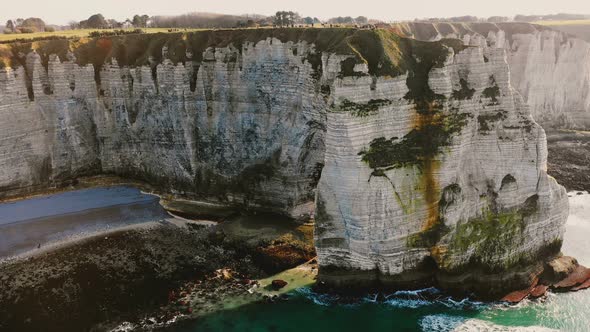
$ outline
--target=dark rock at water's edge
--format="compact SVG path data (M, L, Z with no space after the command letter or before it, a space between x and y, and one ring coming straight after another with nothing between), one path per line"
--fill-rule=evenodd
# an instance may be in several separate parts
M415 264L428 257L450 276L445 279L450 288L464 277L476 288L480 274L477 269L495 269L523 262L523 275L546 257L527 260L541 246L561 240L559 223L565 220L566 197L556 183L545 176L544 135L510 85L508 67L503 49L464 45L460 40L418 41L391 30L344 29L255 29L164 34L134 34L84 40L46 40L33 43L17 43L0 48L0 151L12 157L2 160L1 168L15 171L0 173L0 198L70 183L85 175L111 174L148 183L159 192L254 211L270 211L305 220L314 212L315 193L321 191L329 209L317 214L317 246L337 254L318 252L321 267L333 265L372 268L379 263L382 272L400 273L399 286L440 276ZM279 270L281 261L295 262L305 256L307 249L293 256L290 240L282 239L258 251ZM498 287L521 285L496 278ZM534 227L545 222L552 213L551 227ZM523 26L503 27L511 34ZM366 192L356 190L370 186Z
M228 230L214 226L208 227L189 222L181 226L166 222L158 222L136 228L101 234L62 246L55 249L0 263L0 313L0 331L84 331L94 327L98 332L125 321L141 324L144 317L156 317L159 322L165 322L180 314L190 315L201 306L206 310L211 310L222 305L224 297L236 295L250 296L247 290L257 283L250 280L268 275L271 271L266 271L258 249L269 245L266 239L252 238L248 241L234 235ZM275 236L291 234L291 230L283 228ZM190 300L195 306L187 306ZM197 298L188 297L189 292Z
M383 295L400 291L408 291L407 294L420 293L420 298L433 299L444 298L450 296L458 300L467 298L489 302L501 301L515 304L527 298L536 299L544 297L548 291L558 292L579 291L590 287L590 269L578 264L574 258L567 256L559 256L544 264L540 264L531 269L514 270L512 279L507 279L505 273L494 275L481 274L477 282L481 283L479 289L473 290L473 280L467 282L460 277L451 284L441 276L434 277L421 273L416 273L393 277L383 276L375 271L348 271L344 274L342 269L335 269L327 278L325 272L320 278L314 289L320 293L333 294L339 295L339 302L346 303L353 303L363 298L368 294L376 294L376 301L383 300ZM500 282L510 283L502 287L497 287ZM504 291L511 288L515 290L510 292ZM460 287L460 283L464 283L464 287Z
M272 281L271 285L274 290L278 290L284 287L288 284L286 281L280 279L276 279Z
M527 287L523 289L514 291L502 297L501 300L512 303L517 303L528 297L537 298L544 296L549 289L557 292L576 291L590 287L590 269L580 265L573 257L566 256L562 256L552 260L546 264L541 274L534 278L532 283Z

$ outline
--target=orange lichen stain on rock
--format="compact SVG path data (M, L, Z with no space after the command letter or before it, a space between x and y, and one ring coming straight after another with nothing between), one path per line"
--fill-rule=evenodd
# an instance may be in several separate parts
M425 202L427 206L427 216L425 224L423 226L423 231L431 229L439 220L439 209L440 187L438 181L435 176L435 174L440 167L439 161L428 158L424 164L424 170L421 181Z
M444 262L443 258L445 257L448 250L448 247L445 245L436 245L430 248L430 252L431 256L439 266L440 267Z
M432 228L439 220L439 203L441 192L439 183L436 175L440 167L440 161L435 159L433 154L424 154L422 177L421 175L420 188L422 192L427 209L427 214L426 221L422 227L422 231L426 231ZM440 104L436 100L424 104L428 108L424 110L417 110L413 119L414 128L418 131L423 131L427 133L429 127L442 125L443 119L443 115L436 111L440 108ZM424 146L422 150L426 150Z

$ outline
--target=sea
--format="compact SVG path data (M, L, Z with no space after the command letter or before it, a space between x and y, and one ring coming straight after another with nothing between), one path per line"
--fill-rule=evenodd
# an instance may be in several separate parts
M469 298L455 299L446 296L435 288L397 292L389 294L368 294L356 302L343 304L337 296L316 293L309 287L301 287L290 292L288 300L271 302L258 302L235 306L171 326L162 329L168 332L245 331L268 332L332 331L339 332L356 331L519 331L590 331L590 290L568 293L550 294L543 300L526 300L516 305L479 302ZM120 187L96 188L0 204L0 258L19 254L57 240L65 240L76 234L99 231L169 217L157 203L158 197L147 195L132 187ZM586 192L569 192L570 211L562 251L567 255L575 256L582 265L590 266L590 195Z
M466 298L460 300L446 297L434 288L385 294L368 294L358 302L342 304L337 297L314 293L308 286L293 291L287 301L255 303L217 312L180 325L169 327L165 331L182 332L231 331L273 332L328 331L342 332L397 331L433 331L437 332L458 331L571 331L579 332L590 331L590 290L568 293L550 293L545 300L526 300L516 305L501 303L483 303ZM570 216L567 223L563 249L564 254L576 257L581 264L590 266L590 195L585 192L572 192L568 194L570 203Z

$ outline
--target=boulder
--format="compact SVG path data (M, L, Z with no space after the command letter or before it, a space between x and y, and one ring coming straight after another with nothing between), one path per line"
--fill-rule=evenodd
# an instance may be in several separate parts
M284 287L288 284L286 281L280 279L276 279L272 281L271 285L274 290L278 290Z
M533 298L537 298L541 297L545 295L548 289L548 286L546 285L538 285L531 291L530 296Z
M578 265L572 273L571 273L565 278L554 285L554 288L561 290L568 290L576 286L581 285L590 279L590 269L580 265Z
M546 270L549 277L558 280L566 278L569 275L579 266L577 261L575 258L568 256L562 256L549 262Z

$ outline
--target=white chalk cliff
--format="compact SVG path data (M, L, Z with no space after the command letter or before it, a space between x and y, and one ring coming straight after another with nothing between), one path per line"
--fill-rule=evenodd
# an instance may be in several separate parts
M427 283L479 291L474 285L485 275L494 291L518 287L530 281L546 258L559 252L568 210L565 190L546 174L546 144L544 130L534 121L529 108L512 86L508 55L502 47L465 47L455 40L430 43L401 38L392 32L345 29L267 29L176 34L134 35L75 41L50 41L0 46L0 147L0 195L8 196L66 184L82 175L113 174L147 181L160 190L198 199L298 215L307 213L316 201L316 238L321 280L331 285L362 281L406 287Z
M511 74L511 84L523 97L526 103L531 106L531 111L536 121L547 127L583 129L590 129L590 43L574 36L542 26L526 23L409 23L396 26L406 35L423 40L435 41L444 38L460 38L465 44L487 48L498 48L506 51Z
M519 94L512 88L504 49L469 47L455 54L451 48L445 61L428 72L428 85L438 97L429 101L438 106L425 109L405 98L409 91L405 75L389 79L381 79L371 88L372 80L360 78L344 78L335 84L334 100L348 99L361 106L378 99L381 106L364 116L342 111L337 107L328 113L326 140L325 164L318 188L316 237L319 260L324 269L320 271L320 278L328 283L366 286L378 283L400 287L415 287L436 283L448 288L492 294L502 292L501 280L515 287L526 287L542 269L538 258L559 251L568 210L565 190L546 174L547 149L544 130L535 122ZM426 65L420 53L416 53L417 66Z

